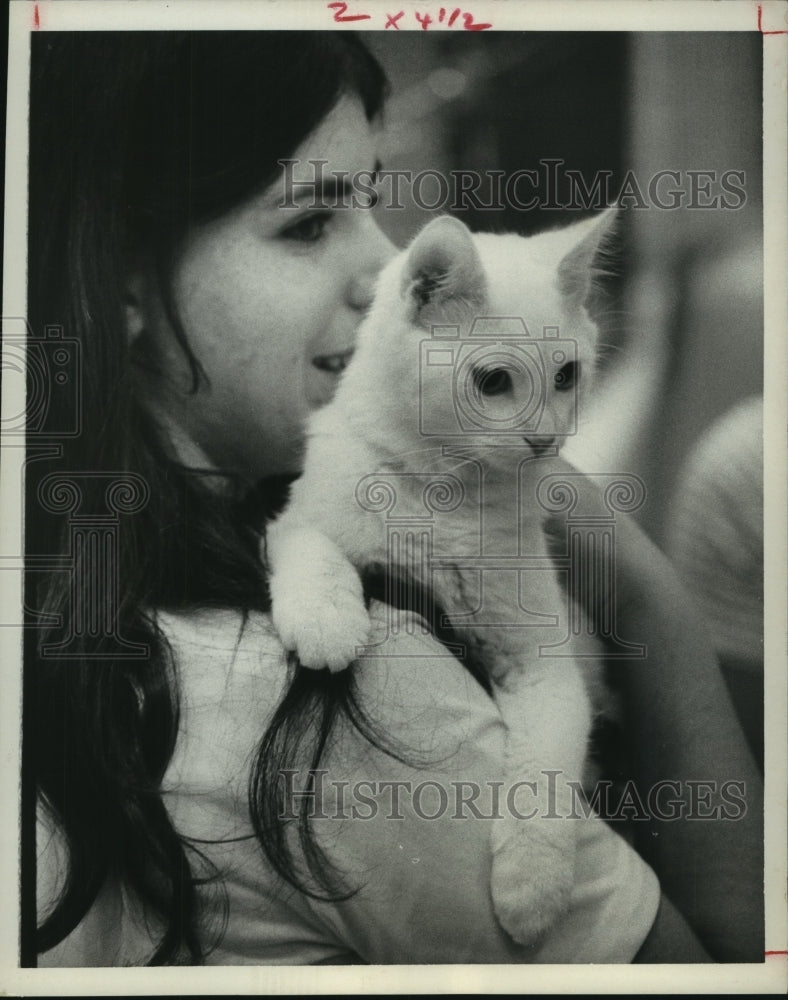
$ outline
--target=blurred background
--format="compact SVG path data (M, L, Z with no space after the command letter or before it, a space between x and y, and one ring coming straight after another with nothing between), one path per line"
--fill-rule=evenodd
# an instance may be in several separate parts
M509 33L467 34L395 32L363 35L388 72L393 91L387 110L384 167L393 170L478 171L538 169L540 159L562 160L559 172L578 171L590 190L598 173L606 170L613 199L631 170L647 204L634 195L622 215L616 269L601 306L604 375L594 412L586 414L584 434L567 447L567 455L589 471L618 470L636 473L647 483L647 501L639 516L658 542L666 538L669 500L688 455L704 431L739 400L762 392L763 337L762 286L761 37L750 33ZM570 198L566 179L556 189L553 208L544 206L549 194L543 186L538 207L526 210L452 209L451 201L439 209L457 215L473 229L530 233L576 221L589 212L559 206ZM380 223L400 246L433 215L416 204L403 186L403 211L380 210ZM680 184L667 177L658 188L663 203L672 203L667 191L683 190L683 206L670 210L654 206L647 189L654 174L665 170L680 171ZM687 171L715 172L717 181L698 180L695 203L707 205L722 194L736 209L688 207L693 181ZM719 179L728 171L743 172L744 180L733 180L747 196L724 194ZM440 199L436 183L424 183L422 202ZM526 201L533 188L525 184L519 196ZM482 188L478 197L489 202L490 192Z

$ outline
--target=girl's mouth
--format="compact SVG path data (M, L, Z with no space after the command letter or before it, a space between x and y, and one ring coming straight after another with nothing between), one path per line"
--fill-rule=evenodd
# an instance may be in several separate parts
M556 437L538 436L524 437L524 439L529 445L536 455L542 455L557 444Z
M346 368L354 352L354 348L350 348L342 352L317 356L312 359L312 364L321 371L325 371L334 374L339 374Z

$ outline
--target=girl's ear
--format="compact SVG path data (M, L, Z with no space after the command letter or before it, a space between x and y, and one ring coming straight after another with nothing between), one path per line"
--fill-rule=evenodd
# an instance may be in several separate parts
M441 217L427 225L417 236L409 249L402 276L402 292L412 306L414 321L427 330L435 322L448 322L459 317L459 312L471 306L481 307L486 298L486 281L480 260L470 232L461 222L450 217Z
M124 303L126 334L129 347L133 347L135 343L147 327L147 313L146 306L148 281L143 271L139 270L128 274L124 289Z
M604 251L611 240L618 215L616 208L610 208L596 217L580 222L564 231L567 237L571 242L560 262L558 269L559 285L563 294L574 306L579 307L584 304L591 290L594 275L600 273L600 269L594 267L595 259Z

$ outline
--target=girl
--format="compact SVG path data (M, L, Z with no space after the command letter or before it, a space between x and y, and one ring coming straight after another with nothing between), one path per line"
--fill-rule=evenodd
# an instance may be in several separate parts
M571 913L549 937L531 950L514 945L495 922L489 897L489 823L459 802L442 811L395 792L422 783L435 791L494 783L503 751L503 726L483 686L433 640L403 632L391 657L333 677L288 664L269 622L264 571L256 555L265 518L278 509L299 466L303 419L331 396L380 268L394 251L365 207L315 208L282 185L314 178L313 160L325 161L325 172L376 170L378 126L386 83L378 65L350 34L203 33L39 35L33 38L30 171L29 314L35 336L55 322L79 344L70 375L79 385L79 433L30 463L28 475L28 629L25 754L37 784L38 962L43 965L342 963L694 961L760 957L758 824L649 823L660 878L693 927L667 902L651 869L623 839L594 815L584 819ZM745 781L749 816L758 817L758 784L708 649L676 591L671 571L632 524L624 526L619 557L628 599L622 621L649 648L649 660L626 671L629 720L638 736L644 787L666 777ZM80 517L108 518L104 553L73 544ZM72 397L52 392L51 427L66 427ZM341 790L366 783L367 810L346 810ZM70 569L35 573L33 555L55 555ZM724 904L734 886L740 895L737 927ZM69 483L66 517L53 492L63 478ZM372 620L385 627L385 607L371 603ZM135 494L124 509L113 488Z

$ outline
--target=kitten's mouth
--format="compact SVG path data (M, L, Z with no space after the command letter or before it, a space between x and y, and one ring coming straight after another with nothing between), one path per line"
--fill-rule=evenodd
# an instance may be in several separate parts
M557 441L556 437L538 437L536 436L530 437L525 436L524 440L529 445L536 455L543 455L550 449L556 446Z
M354 348L350 348L344 351L332 354L328 354L314 357L311 363L320 370L334 374L338 374L345 370L354 352Z

